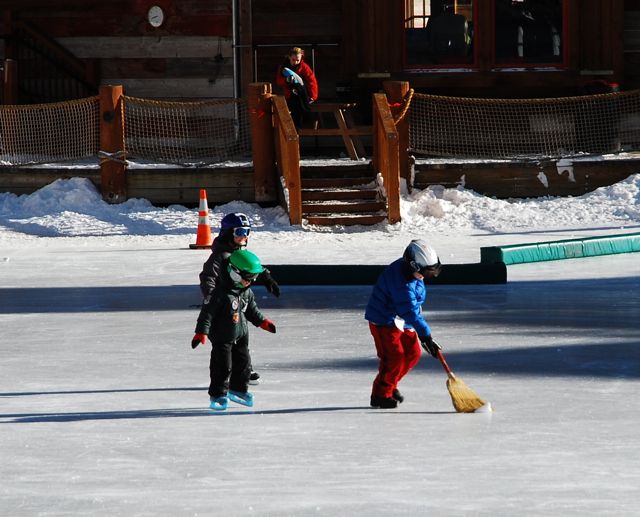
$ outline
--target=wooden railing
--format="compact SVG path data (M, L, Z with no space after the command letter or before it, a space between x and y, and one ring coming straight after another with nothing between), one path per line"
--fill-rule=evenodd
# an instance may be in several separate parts
M5 36L5 54L9 63L5 68L5 92L15 92L17 99L5 98L4 104L37 103L45 103L82 98L97 94L99 81L96 63L83 61L77 58L54 40L32 26L22 21L15 20L11 22L11 33Z
M274 135L277 167L280 177L289 214L290 224L302 224L302 209L299 138L285 100L283 96L272 96L274 124Z
M388 219L389 223L393 224L401 221L400 210L400 194L399 139L392 114L385 94L375 93L373 97L373 150L372 165L376 174L381 174L383 179L383 186L387 201Z

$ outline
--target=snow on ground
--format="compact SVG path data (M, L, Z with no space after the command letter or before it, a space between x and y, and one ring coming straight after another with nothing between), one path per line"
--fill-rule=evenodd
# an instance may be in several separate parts
M277 300L256 286L259 307L279 326L277 335L251 330L252 355L263 382L254 389L257 404L252 410L236 406L215 415L207 407L208 349L189 347L199 304L197 275L209 252L187 248L195 240L197 210L176 206L158 208L141 199L114 206L104 203L89 181L76 179L58 181L30 195L0 194L0 351L0 514L5 515L154 515L296 516L471 515L636 515L640 500L639 438L640 337L640 254L632 254L509 266L507 285L430 287L425 312L452 368L471 388L494 405L495 413L466 415L453 413L441 368L426 355L401 385L406 401L395 411L369 409L369 390L376 371L376 356L362 313L371 287L285 287ZM223 214L236 209L248 213L256 226L249 245L267 263L386 263L398 257L411 238L425 238L434 244L444 263L478 262L480 246L550 240L640 231L640 173L617 184L577 198L506 201L487 198L462 189L431 188L402 197L402 224L339 228L290 227L283 209L236 202L212 208L210 217L214 232Z
M402 196L401 207L402 222L395 225L382 224L372 227L329 228L290 226L283 208L261 208L257 205L237 201L211 208L210 221L214 234L222 216L231 211L244 211L251 217L255 230L251 246L267 263L331 263L335 260L351 263L384 263L394 258L411 238L424 238L433 243L444 262L456 263L479 261L479 246L567 238L631 231L640 227L640 173L624 181L576 198L549 198L518 200L500 200L486 197L469 190L434 187ZM194 237L197 224L196 210L176 205L158 209L144 199L131 199L120 205L106 204L88 179L75 178L67 180L59 180L30 195L0 194L0 240L13 246L32 246L35 239L40 247L50 245L62 238L72 238L101 245L186 246Z

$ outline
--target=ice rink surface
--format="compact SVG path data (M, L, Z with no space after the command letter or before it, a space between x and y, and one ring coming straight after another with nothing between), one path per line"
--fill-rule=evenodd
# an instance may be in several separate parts
M242 516L563 515L631 516L640 513L640 256L634 254L511 266L507 285L429 287L425 313L452 369L477 393L495 406L491 414L455 414L441 366L426 355L400 386L407 400L396 410L374 410L367 405L378 362L363 314L371 287L285 287L278 300L255 286L260 309L279 326L276 336L252 327L251 342L254 365L264 381L253 389L257 404L251 409L233 405L226 413L208 410L208 348L190 349L199 300L195 277L205 256L182 250L87 249L82 253L66 253L63 247L42 252L25 248L10 255L11 262L0 269L0 319L2 330L0 389L0 514L8 516L55 515Z

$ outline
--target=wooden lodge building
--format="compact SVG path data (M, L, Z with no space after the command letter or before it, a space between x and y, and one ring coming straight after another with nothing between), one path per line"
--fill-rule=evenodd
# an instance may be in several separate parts
M558 183L555 161L510 160L507 164L456 163L454 150L436 165L413 160L407 150L408 119L399 113L412 95L488 99L553 99L594 94L640 90L640 0L108 0L0 0L0 60L3 78L0 107L56 103L95 96L108 85L122 85L122 95L132 98L175 103L224 99L248 99L250 115L267 101L275 116L261 128L276 135L256 145L256 120L252 121L253 163L272 162L266 165L220 169L178 166L161 172L127 172L120 188L126 197L146 197L155 203L197 203L197 189L207 187L212 204L238 199L268 203L282 200L283 192L277 193L278 174L302 191L303 218L313 221L314 201L330 205L348 201L348 187L364 177L370 182L393 158L393 145L385 151L376 150L381 141L374 131L389 131L390 120L399 130L399 176L418 188L437 183L455 187L463 175L465 186L498 197L580 194L622 179L640 169L634 159L619 159L604 168L601 161L573 163L572 182ZM301 46L319 81L319 103L336 115L338 128L292 132L289 122L279 120L275 72L288 48ZM6 122L0 126L0 191L30 192L58 177L70 176L63 169L37 170L3 160L3 133L8 131ZM281 170L284 164L327 143L353 158L372 158L372 166L355 159L353 167L321 172L298 165L298 179ZM388 209L389 202L372 193L368 201L368 216L360 219L363 223L380 221L370 214ZM304 194L305 173L310 190L344 187L343 199L332 202L317 192ZM106 173L97 166L83 172L99 186ZM292 139L298 147L298 157L281 154ZM636 132L640 114L633 113L625 118ZM542 187L536 177L543 168L551 181ZM374 94L387 93L387 108ZM337 116L348 114L346 131ZM351 149L347 137L360 140ZM392 180L384 185L387 190L397 184ZM110 158L116 168L127 166Z

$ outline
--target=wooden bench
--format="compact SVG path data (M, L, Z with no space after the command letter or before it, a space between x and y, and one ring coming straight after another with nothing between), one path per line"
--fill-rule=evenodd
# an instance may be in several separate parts
M359 137L360 136L373 134L371 126L356 126L353 119L351 111L356 105L355 103L326 103L320 102L311 105L311 112L318 115L313 128L300 128L297 133L301 136L341 136L349 157L353 160L357 160L365 155L364 147ZM324 127L323 115L333 113L337 127Z

